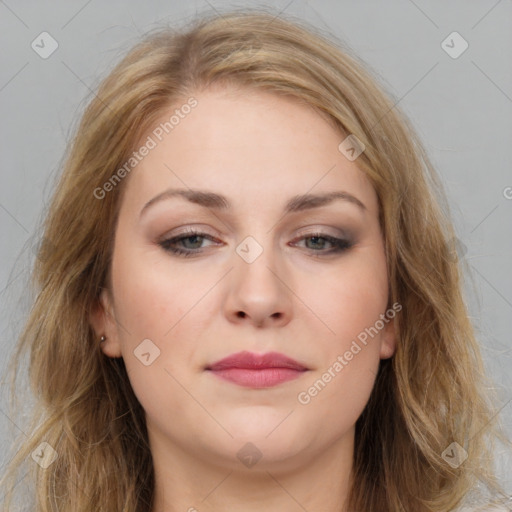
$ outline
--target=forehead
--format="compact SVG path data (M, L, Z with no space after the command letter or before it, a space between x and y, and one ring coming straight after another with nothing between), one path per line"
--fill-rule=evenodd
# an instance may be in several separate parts
M170 187L205 189L218 192L231 198L234 205L240 208L252 201L262 203L275 202L281 205L292 195L343 189L357 196L372 210L377 208L376 196L364 173L337 149L345 136L310 106L301 104L297 100L264 91L216 88L193 95L198 104L194 108L179 110L189 99L184 98L165 110L136 147L142 146L149 136L155 145L129 175L125 200L141 205L157 194Z

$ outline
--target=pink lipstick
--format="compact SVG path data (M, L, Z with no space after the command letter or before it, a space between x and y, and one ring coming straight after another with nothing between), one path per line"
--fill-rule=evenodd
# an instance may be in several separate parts
M256 388L263 388L272 387L287 381L300 377L308 368L294 360L282 354L275 352L271 352L264 354L258 354L244 351L233 354L206 367L206 370L221 378L242 386Z

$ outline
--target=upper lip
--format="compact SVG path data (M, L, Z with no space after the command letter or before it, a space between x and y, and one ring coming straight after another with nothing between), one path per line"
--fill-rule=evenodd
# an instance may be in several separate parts
M206 367L206 370L221 370L230 368L251 369L282 368L288 368L300 371L304 371L308 369L303 365L296 361L280 353L274 352L270 352L263 354L252 353L247 351L232 354Z

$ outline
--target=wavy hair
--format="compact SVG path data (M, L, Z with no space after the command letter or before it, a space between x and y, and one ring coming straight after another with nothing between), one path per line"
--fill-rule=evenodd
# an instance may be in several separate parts
M43 237L31 276L36 297L16 346L13 368L19 368L24 354L28 355L30 383L35 402L28 438L19 441L4 481L8 511L16 479L24 463L29 462L36 512L151 511L154 475L143 410L132 390L122 358L112 359L103 354L89 320L102 288L110 286L110 268L116 222L127 177L100 200L93 196L129 158L139 142L166 109L215 84L263 90L294 99L312 107L340 132L340 142L351 133L366 147L356 162L371 182L378 196L390 283L389 303L400 302L403 311L395 318L397 343L396 355L382 362L369 402L357 422L349 511L396 512L448 511L460 505L479 482L492 489L499 488L492 466L496 421L480 352L462 294L462 275L454 244L455 236L442 186L410 122L390 97L384 93L373 73L342 43L299 20L274 16L262 11L243 10L216 15L204 15L181 29L158 28L136 44L105 78L85 110L68 151L42 227ZM28 459L44 441L59 454L46 470ZM468 459L455 469L441 455L454 441L467 451ZM13 396L21 397L21 388Z

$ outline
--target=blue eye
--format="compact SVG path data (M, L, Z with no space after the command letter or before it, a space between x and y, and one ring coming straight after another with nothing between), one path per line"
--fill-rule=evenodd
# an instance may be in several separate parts
M215 242L214 238L207 234L191 230L179 236L163 240L158 243L164 250L178 256L188 257L200 254L204 240L208 240ZM313 253L319 253L318 256L326 256L332 254L344 252L353 246L353 242L346 239L342 239L319 233L313 233L301 237L299 241L303 240L312 242L307 248ZM331 246L330 250L325 250L326 244Z
M307 248L312 250L315 252L320 252L324 254L330 254L342 252L351 248L353 244L350 240L334 237L320 233L313 233L302 237L298 240L308 240L311 242ZM331 245L333 247L329 250L325 250L324 251L326 243ZM308 245L306 242L306 246Z
M165 240L160 241L159 245L165 250L179 256L183 256L187 257L192 256L198 253L197 249L200 249L202 244L202 239L206 239L214 241L214 238L204 233L193 231L187 231L185 234ZM190 242L191 247L189 246L184 248L175 246L185 242Z

